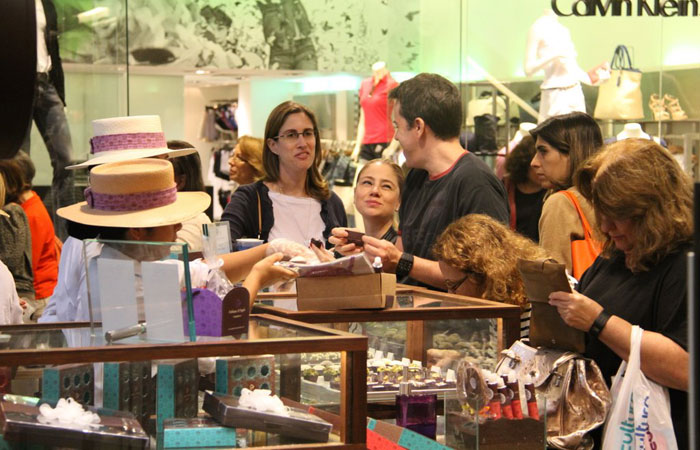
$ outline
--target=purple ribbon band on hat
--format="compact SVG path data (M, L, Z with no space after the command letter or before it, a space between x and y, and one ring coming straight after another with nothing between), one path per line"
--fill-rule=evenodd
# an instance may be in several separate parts
M174 203L177 198L177 188L174 186L171 188L156 191L142 192L131 194L108 194L96 193L89 187L84 190L84 195L87 202L91 208L108 211L139 211L167 205Z
M105 151L152 148L167 148L167 143L163 132L154 132L152 133L138 133L116 134L97 136L90 139L91 150L91 154L94 154Z

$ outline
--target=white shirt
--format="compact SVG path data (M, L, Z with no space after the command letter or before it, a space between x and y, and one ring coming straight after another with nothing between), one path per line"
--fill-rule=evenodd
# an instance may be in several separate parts
M85 279L85 264L83 256L83 241L69 236L63 246L59 263L58 278L57 284L44 312L38 322L69 322L79 320L89 320L89 313L87 307L87 287ZM92 242L87 244L86 252L89 259L100 254L103 244Z
M22 311L18 294L17 294L14 280L7 266L0 260L0 325L22 324Z
M36 12L37 49L37 65L36 69L37 73L48 73L51 68L51 59L47 49L45 33L46 25L46 21L45 12L43 7L42 0L35 0Z
M300 198L277 193L270 192L269 195L273 205L274 224L268 236L268 241L278 238L283 238L291 240L306 246L310 244L311 237L325 242L323 235L325 229L325 225L321 217L321 204L318 200L311 198Z

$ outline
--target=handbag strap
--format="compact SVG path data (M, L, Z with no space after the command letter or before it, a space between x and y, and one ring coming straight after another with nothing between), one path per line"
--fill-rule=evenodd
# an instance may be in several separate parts
M574 193L566 190L558 191L566 196L573 204L578 214L582 224L585 238L588 239L593 240L592 230L589 223L586 218Z
M261 201L260 194L256 189L258 213L258 232L257 239L261 238L262 227L261 210Z
M626 70L637 71L632 64L632 59L629 52L628 48L624 45L618 45L616 48L610 65L612 70Z

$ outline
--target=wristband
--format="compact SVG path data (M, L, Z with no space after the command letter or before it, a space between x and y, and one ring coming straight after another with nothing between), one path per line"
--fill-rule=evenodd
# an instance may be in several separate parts
M404 252L402 253L396 268L395 273L398 278L402 278L408 276L413 266L414 259L413 255Z
M602 310L591 326L588 332L592 337L597 338L604 328L611 316L612 315L604 310Z

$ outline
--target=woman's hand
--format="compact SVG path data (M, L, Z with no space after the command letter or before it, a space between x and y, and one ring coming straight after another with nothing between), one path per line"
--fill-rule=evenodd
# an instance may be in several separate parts
M560 291L550 294L549 299L549 304L556 307L560 315L566 324L581 331L587 332L603 309L602 306L593 300L577 292L569 293Z
M347 240L348 234L345 228L333 228L331 231L332 234L329 238L329 242L335 245L335 251L339 253L344 256L360 253L362 249L353 243L348 243Z
M281 253L276 253L263 259L254 265L244 284L247 288L246 284L249 280L253 283L260 285L254 292L256 292L261 288L275 283L281 281L287 281L297 277L297 273L279 265L275 265L275 263L281 261L285 256Z
M311 243L310 248L315 254L318 259L321 263L330 262L335 260L333 253L326 249L322 247L318 247Z

